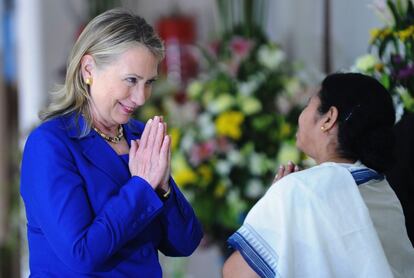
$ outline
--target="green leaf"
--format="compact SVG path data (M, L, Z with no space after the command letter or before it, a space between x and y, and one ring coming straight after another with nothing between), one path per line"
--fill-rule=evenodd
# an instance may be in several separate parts
M393 2L391 0L387 0L387 4L394 18L396 27L398 30L401 26L401 23L397 9Z

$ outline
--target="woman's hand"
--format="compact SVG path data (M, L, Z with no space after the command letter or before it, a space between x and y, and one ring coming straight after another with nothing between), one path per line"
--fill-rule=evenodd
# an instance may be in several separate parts
M279 180L290 173L300 171L300 168L291 161L289 161L287 165L280 165L276 176L275 177L273 181L273 183L277 182Z
M167 165L167 169L163 178L160 185L161 189L165 192L167 192L169 188L169 180L171 173L171 147L169 147L168 152L168 158ZM163 122L165 131L166 134L167 132L167 123ZM163 121L163 119L161 116L161 121ZM166 136L170 138L170 136L168 135ZM170 141L171 143L171 138Z
M138 176L146 180L150 184L153 189L156 189L164 180L169 170L169 158L171 139L166 133L166 126L160 117L156 116L148 121L145 127L144 131L140 140L131 141L131 147L129 155L129 168L132 176Z

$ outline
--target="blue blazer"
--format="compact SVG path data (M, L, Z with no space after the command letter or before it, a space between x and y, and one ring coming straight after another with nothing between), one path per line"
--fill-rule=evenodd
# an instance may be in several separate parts
M162 200L145 180L137 176L131 177L127 163L93 130L86 136L79 138L79 132L85 124L83 118L69 114L44 122L30 134L25 146L21 169L21 194L26 208L31 277L162 277L162 271L158 259L158 250L169 256L189 256L199 244L202 236L201 227L192 209L172 179L169 180L172 192L167 201ZM124 126L124 133L128 141L139 138L144 127L142 123L132 120Z

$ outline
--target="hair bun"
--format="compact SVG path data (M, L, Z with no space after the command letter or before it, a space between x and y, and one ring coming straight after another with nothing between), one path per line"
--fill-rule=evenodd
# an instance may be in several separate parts
M379 172L383 172L388 169L393 163L394 158L393 151L394 142L395 140L393 132L392 127L382 126L367 131L361 136L360 140L357 140L358 144L357 149L359 153L358 156L362 163L367 166Z

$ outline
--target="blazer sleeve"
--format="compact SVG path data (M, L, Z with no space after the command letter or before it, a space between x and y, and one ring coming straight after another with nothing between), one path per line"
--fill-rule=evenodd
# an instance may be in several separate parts
M51 130L37 128L28 138L23 155L21 179L21 193L24 200L29 221L29 225L33 224L39 227L59 258L69 267L75 271L87 273L98 269L122 246L128 241L136 236L146 227L148 223L162 211L163 204L154 191L146 181L138 177L132 177L120 190L118 194L113 196L105 205L98 215L93 212L84 188L84 181L78 171L72 154L68 147L67 138L62 138L62 134Z
M170 184L172 192L170 196L164 205L164 208L160 216L163 229L165 234L159 248L162 253L168 256L190 256L199 244L203 235L201 225L196 217L194 212L191 206L180 191L172 178L170 178Z

